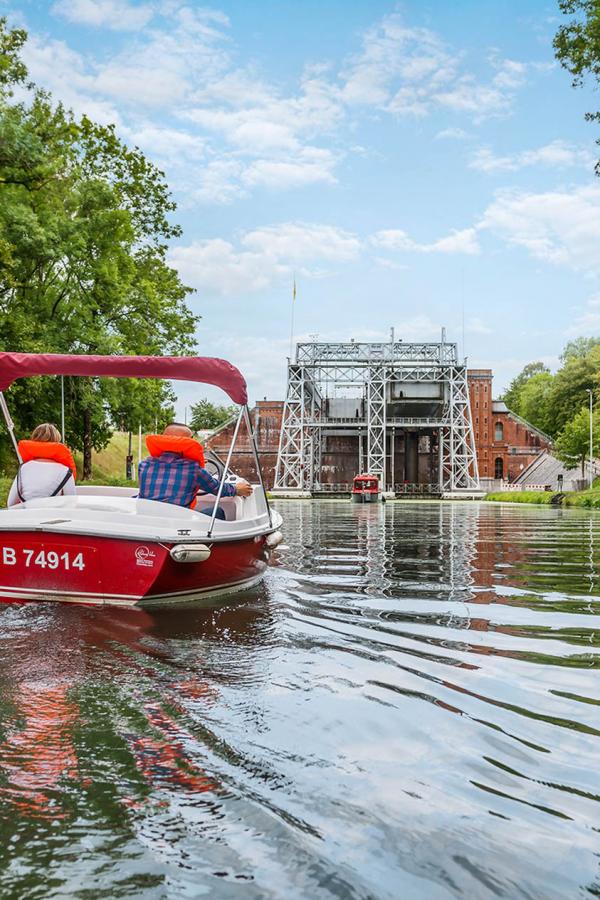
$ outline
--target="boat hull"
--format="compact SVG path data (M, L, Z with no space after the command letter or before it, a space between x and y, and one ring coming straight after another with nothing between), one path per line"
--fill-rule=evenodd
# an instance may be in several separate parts
M359 503L377 503L379 499L379 492L368 493L370 492L352 492L351 496L352 502Z
M213 597L246 588L258 582L266 569L268 554L265 535L242 539L205 542L211 553L203 562L177 562L169 555L174 543L151 542L76 534L61 534L16 531L2 533L0 544L0 602L48 601L120 606L159 606L189 602L209 602Z

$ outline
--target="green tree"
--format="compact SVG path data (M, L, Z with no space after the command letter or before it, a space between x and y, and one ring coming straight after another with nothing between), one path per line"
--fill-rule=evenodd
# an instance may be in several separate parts
M191 417L190 426L193 430L198 431L208 429L215 429L219 427L236 415L238 409L234 406L216 405L204 398L191 406Z
M514 378L505 394L503 398L505 403L513 412L526 418L521 407L521 397L523 389L530 379L539 374L549 374L550 371L546 365L540 361L528 363L519 374Z
M547 371L538 371L528 379L522 386L519 397L519 409L518 414L533 425L546 433L552 428L551 401L554 376Z
M548 397L547 409L549 433L553 436L558 435L567 424L588 400L587 389L595 390L599 386L600 372L600 346L596 345L584 356L572 355L566 358L563 364L554 377Z
M169 220L174 208L163 174L136 148L130 149L116 137L114 127L99 126L84 116L80 122L59 104L54 106L49 95L30 86L28 102L13 103L12 90L26 80L26 70L17 57L26 35L20 30L7 31L5 20L0 20L0 349L39 352L170 355L193 352L197 319L185 305L189 290L165 260L169 240L181 233ZM115 424L136 428L139 422L151 423L172 407L173 393L164 382L67 379L67 441L84 453L84 478L91 476L91 452L105 445ZM11 389L11 406L20 429L28 430L40 419L57 420L59 408L59 379L32 379Z
M568 360L574 358L583 358L592 350L600 344L600 338L594 337L579 337L567 343L561 355L561 360L563 363Z
M14 86L25 82L27 75L26 67L20 58L19 54L28 37L24 29L7 29L7 17L0 17L0 87L11 95Z
M555 444L555 451L560 460L569 468L574 468L577 463L581 464L582 472L582 477L585 473L585 461L589 456L590 443L589 438L589 407L582 407L565 426L557 437ZM600 416L593 414L593 452L595 459L600 453Z
M560 63L573 77L573 86L580 87L588 76L595 82L600 82L600 3L596 0L559 0L559 8L563 14L574 16L572 20L559 28L554 39L555 54ZM586 113L586 119L600 121L600 110ZM596 172L600 175L600 162L596 166Z

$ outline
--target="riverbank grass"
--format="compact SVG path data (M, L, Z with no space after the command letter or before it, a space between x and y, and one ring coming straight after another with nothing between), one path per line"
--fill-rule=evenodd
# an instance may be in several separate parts
M510 503L521 503L541 505L553 505L565 507L574 507L594 509L600 509L600 486L597 479L592 488L584 491L562 493L549 491L498 492L486 494L483 501Z
M541 504L551 504L552 498L556 495L552 491L534 491L510 492L497 492L489 493L483 498L485 501L513 503Z

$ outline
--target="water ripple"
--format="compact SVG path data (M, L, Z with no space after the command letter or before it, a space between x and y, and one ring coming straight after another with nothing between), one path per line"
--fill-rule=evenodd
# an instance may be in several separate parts
M28 605L0 608L0 853L3 897L281 898L494 897L557 898L600 895L599 657L600 649L600 518L591 512L475 504L399 503L364 508L344 502L281 502L286 541L261 587L213 610L127 611Z

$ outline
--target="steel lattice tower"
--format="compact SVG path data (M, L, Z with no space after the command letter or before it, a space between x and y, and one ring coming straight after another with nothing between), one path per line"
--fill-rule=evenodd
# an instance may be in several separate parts
M391 429L437 434L438 458L437 483L441 494L479 490L479 477L467 382L466 362L459 363L456 344L446 342L443 337L439 343L406 343L399 341L384 343L299 343L296 348L296 359L289 362L287 394L284 409L275 479L274 490L308 492L320 488L323 439L332 430L342 428L349 434L364 434L366 438L365 470L378 477L383 488L391 488L386 457L386 441ZM428 388L414 388L415 384L435 386L437 400L433 414L406 415L406 410L390 416L390 399L394 393L400 397ZM361 395L361 411L352 417L327 414L327 399L332 390L353 389Z

